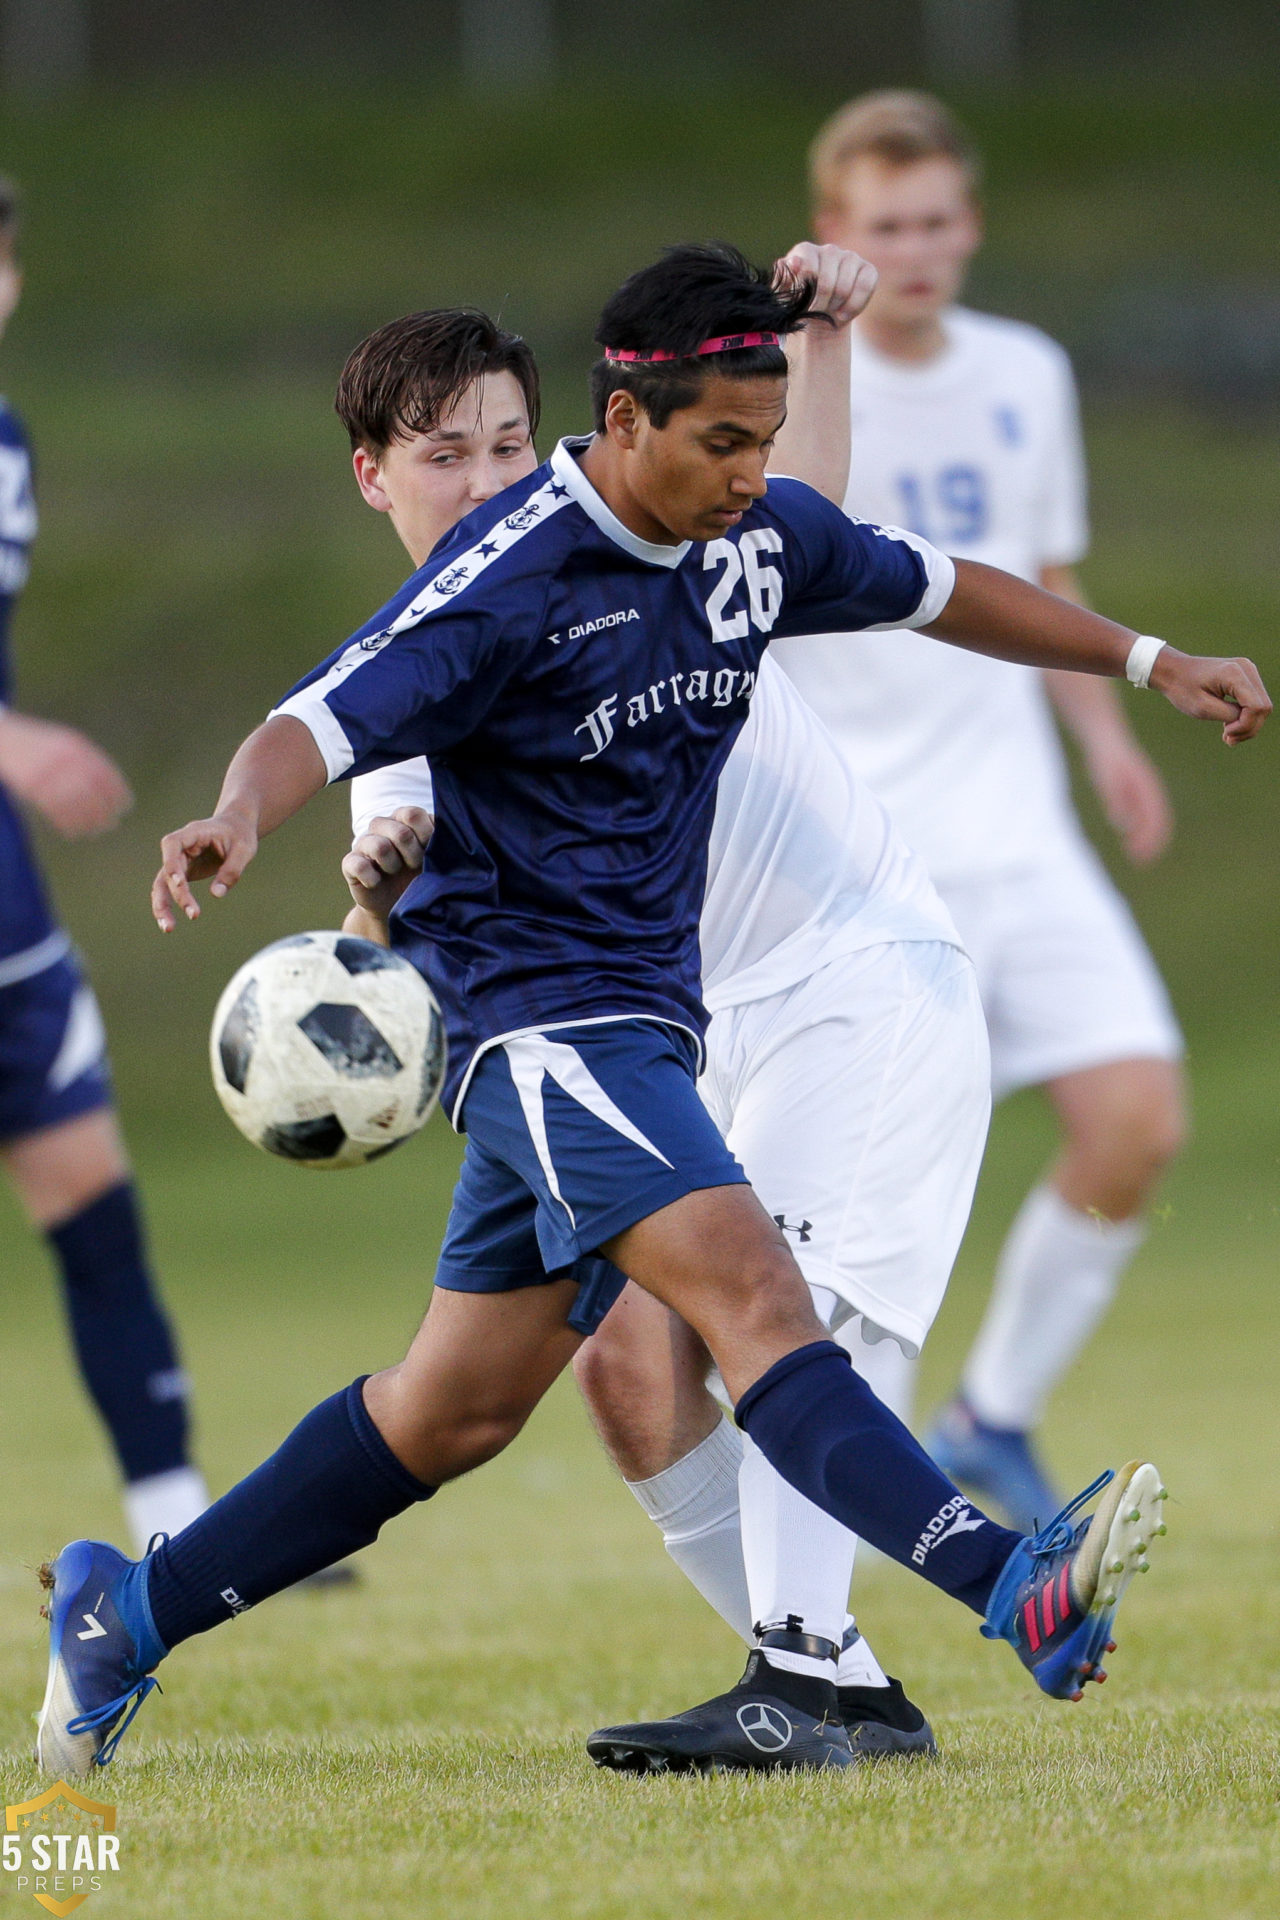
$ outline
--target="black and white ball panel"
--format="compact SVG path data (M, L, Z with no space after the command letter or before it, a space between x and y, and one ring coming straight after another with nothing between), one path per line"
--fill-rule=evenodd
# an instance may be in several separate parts
M220 998L210 1039L214 1085L227 1112L244 1135L264 1150L307 1166L333 1168L362 1164L391 1150L421 1127L438 1097L446 1063L443 1024L431 990L413 967L388 949L347 934L318 932L287 937L262 950L239 970Z

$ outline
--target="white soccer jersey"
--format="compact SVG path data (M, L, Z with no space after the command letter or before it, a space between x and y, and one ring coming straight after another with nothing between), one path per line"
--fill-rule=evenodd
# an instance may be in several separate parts
M708 861L708 879L701 924L704 999L710 1012L780 992L842 954L892 941L939 941L962 944L920 858L903 844L882 806L855 775L821 723L782 673L765 657L748 717L721 776ZM358 836L373 818L407 804L432 808L431 775L426 760L420 758L356 777L351 783L353 830Z
M1086 548L1083 459L1074 387L1067 357L1049 337L1025 325L956 307L945 316L947 348L924 366L906 364L877 353L853 330L851 478L844 505L850 514L915 530L952 555L980 561L1036 581L1043 566L1074 564ZM780 639L773 652L940 883L1012 872L1037 861L1048 847L1077 834L1061 749L1039 670L973 654L910 631Z

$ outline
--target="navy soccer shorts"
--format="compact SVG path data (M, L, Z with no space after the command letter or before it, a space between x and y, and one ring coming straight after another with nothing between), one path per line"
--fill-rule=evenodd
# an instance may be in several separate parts
M28 977L0 987L0 1142L14 1141L110 1104L112 1093L100 1014L92 991L71 954L67 952L53 964Z
M691 1034L658 1022L632 1019L559 1028L516 1037L491 1047L476 1066L462 1109L467 1145L435 1281L450 1291L505 1292L564 1278L577 1279L579 1290L568 1322L586 1335L599 1325L626 1284L624 1276L597 1252L603 1242L690 1192L747 1180L696 1092L697 1050Z

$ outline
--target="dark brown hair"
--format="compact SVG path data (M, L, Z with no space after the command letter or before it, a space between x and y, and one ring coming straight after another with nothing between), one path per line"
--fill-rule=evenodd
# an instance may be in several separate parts
M527 406L531 436L536 433L540 411L539 375L532 351L522 338L499 327L484 312L464 307L417 312L386 324L364 339L349 356L339 380L334 406L350 437L353 449L362 447L377 456L392 443L433 429L477 378L487 373L511 372L521 389Z

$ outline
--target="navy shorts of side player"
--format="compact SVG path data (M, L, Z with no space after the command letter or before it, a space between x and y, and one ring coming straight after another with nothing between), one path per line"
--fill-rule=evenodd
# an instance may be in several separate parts
M702 1051L694 1034L666 1023L627 1019L552 1028L509 1038L487 1049L476 1065L462 1108L468 1143L436 1275L436 1285L453 1291L502 1293L564 1277L578 1282L568 1323L583 1334L593 1333L626 1284L625 1275L594 1250L636 1222L698 1189L744 1183L746 1178L694 1089Z
M0 961L0 1144L23 1138L111 1104L112 1092L105 1054L102 1024L93 992L85 980L64 934L55 931L41 947Z

